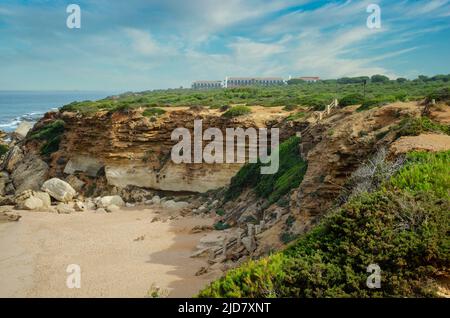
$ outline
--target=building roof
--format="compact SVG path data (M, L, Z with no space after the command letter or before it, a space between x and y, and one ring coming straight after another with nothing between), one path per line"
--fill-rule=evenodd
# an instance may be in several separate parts
M298 79L309 80L320 80L320 77L311 77L305 76L307 77L298 77Z
M283 80L283 78L281 77L228 77L227 80Z
M198 84L202 83L204 84L211 83L220 83L223 81L219 80L198 80L193 82L194 84L196 83L200 83Z

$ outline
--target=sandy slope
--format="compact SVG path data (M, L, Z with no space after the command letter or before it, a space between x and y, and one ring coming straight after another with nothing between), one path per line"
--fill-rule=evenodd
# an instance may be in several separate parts
M189 234L189 230L195 225L212 224L211 220L198 217L185 217L163 222L150 222L158 213L148 209L135 209L109 213L101 213L88 212L65 215L46 213L19 211L23 218L18 222L0 224L0 297L145 297L153 284L170 291L170 297L185 296L192 296L218 274L211 273L198 277L194 274L206 263L205 259L194 259L189 257L203 234ZM81 268L81 289L69 289L66 285L67 276L66 269L69 264L79 264ZM144 240L134 240L143 236Z

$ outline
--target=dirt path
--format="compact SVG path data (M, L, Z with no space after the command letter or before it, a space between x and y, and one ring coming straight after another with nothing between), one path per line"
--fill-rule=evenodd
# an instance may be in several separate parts
M185 217L173 220L152 222L157 212L147 209L136 209L110 213L101 213L88 212L65 215L46 213L20 211L21 220L16 222L0 224L0 297L145 297L152 285L156 285L169 292L169 297L193 296L218 274L212 273L198 277L194 274L206 263L206 259L195 259L189 257L203 234L189 234L189 230L196 225L211 225L211 220L198 217ZM68 274L66 270L69 264L78 264L81 269L81 289L69 289L66 284Z

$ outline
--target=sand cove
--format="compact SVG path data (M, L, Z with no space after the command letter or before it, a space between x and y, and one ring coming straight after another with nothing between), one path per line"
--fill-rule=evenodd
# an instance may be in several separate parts
M190 230L197 225L212 225L213 219L197 216L169 217L162 211L143 207L141 208L126 208L113 213L96 213L92 211L69 214L17 211L22 217L19 222L0 223L0 297L148 297L152 286L157 286L170 297L192 297L210 281L217 277L220 273L212 272L199 276L194 275L201 267L206 265L206 259L190 257L203 234L191 234ZM69 274L66 270L69 264L78 264L81 269L81 288L69 289L65 283ZM156 221L155 217L162 218Z

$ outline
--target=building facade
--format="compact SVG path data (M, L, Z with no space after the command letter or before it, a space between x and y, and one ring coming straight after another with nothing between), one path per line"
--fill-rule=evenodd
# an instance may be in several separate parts
M214 89L223 88L224 86L223 81L217 80L207 81L209 80L205 80L203 81L194 81L192 84L192 89Z
M320 80L320 77L300 77L296 78L310 83L316 82Z
M228 77L225 79L225 83L224 87L229 88L237 87L254 86L267 86L282 85L286 84L285 80L283 78L279 77Z

